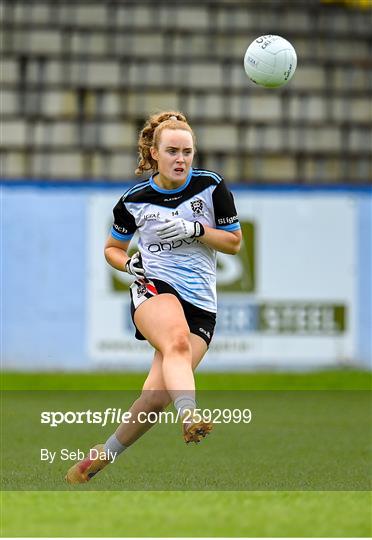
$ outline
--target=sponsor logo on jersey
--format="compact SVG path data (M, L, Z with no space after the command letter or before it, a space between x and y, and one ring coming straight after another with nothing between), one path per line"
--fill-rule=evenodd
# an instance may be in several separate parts
M218 221L218 225L223 225L232 224L239 220L238 219L237 215L236 215L232 217L228 217L218 218L217 223Z
M181 195L177 196L168 198L164 198L164 202L168 202L178 200L183 196Z
M113 225L113 226L115 230L116 230L120 233L124 234L128 233L128 230L124 227L120 226L116 224Z
M156 253L164 251L171 251L171 250L179 248L185 245L189 245L194 243L198 241L196 238L192 238L187 239L179 240L168 242L164 242L152 243L147 246L148 251L152 253Z
M144 220L147 221L155 221L160 220L160 212L156 212L158 213L152 213L144 214Z
M193 213L193 217L198 217L204 214L204 213L203 209L204 205L203 201L201 199L197 199L190 202L190 203Z

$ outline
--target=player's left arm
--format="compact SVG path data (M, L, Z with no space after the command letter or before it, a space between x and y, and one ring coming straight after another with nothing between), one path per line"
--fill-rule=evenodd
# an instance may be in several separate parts
M220 252L234 255L238 253L241 247L242 235L233 196L222 178L212 194L213 207L215 220L215 228L204 224L204 234L200 236L199 241L207 245Z
M241 246L242 236L241 230L239 229L235 231L227 231L220 229L213 228L206 225L204 225L204 234L198 238L199 241L211 247L217 251L227 254L236 255L239 251Z

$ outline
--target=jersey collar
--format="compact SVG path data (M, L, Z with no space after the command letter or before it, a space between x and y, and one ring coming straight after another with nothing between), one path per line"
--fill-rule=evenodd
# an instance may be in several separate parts
M183 184L178 188L171 190L163 189L158 186L157 185L153 179L155 175L150 176L150 184L153 189L158 192L165 194L171 194L180 192L184 190L189 184L192 176L193 170L191 167L188 175L184 184Z

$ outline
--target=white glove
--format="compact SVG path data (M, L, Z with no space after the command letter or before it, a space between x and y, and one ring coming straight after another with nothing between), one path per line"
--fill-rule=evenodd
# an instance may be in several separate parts
M137 251L135 254L133 254L131 258L126 262L125 267L126 272L138 278L144 278L145 276L145 272L143 267L142 258L140 252Z
M176 218L176 219L169 221L157 228L157 233L159 237L163 240L173 240L171 241L182 240L188 238L194 238L199 237L203 235L205 231L203 225L197 221L195 222L188 221L181 218Z

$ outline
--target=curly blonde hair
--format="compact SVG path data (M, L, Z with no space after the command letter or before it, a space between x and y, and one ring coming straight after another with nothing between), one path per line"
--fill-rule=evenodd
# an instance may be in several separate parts
M139 155L138 166L134 173L137 175L141 175L147 171L156 172L158 167L157 162L152 158L150 150L151 147L158 147L161 132L165 129L180 129L190 132L193 138L194 146L195 148L195 136L183 113L176 111L165 111L163 112L157 113L149 117L140 133L138 141L138 151Z

